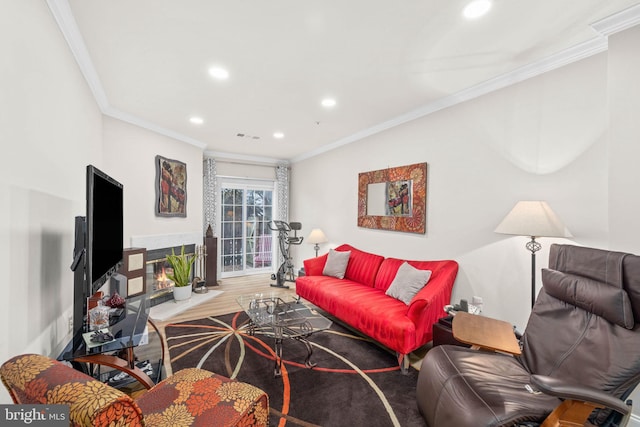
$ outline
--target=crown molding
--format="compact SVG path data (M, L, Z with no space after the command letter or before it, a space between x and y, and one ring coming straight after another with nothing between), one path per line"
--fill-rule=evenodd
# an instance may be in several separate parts
M420 118L436 112L476 98L556 69L607 50L608 46L606 37L598 36L593 39L567 49L536 62L518 68L511 71L430 103L386 121L314 150L303 154L292 159L292 164L318 155L383 131Z
M403 114L291 159L292 164L321 154L444 109L523 81L607 50L608 46L608 36L624 30L640 23L640 3L591 24L597 34L594 38L536 62L526 65ZM67 0L46 0L48 5L102 113L109 116L195 146L204 150L206 143L167 129L115 108L110 105ZM275 164L288 161L279 159L211 151L204 154L209 156L236 160Z
M640 4L637 4L593 23L590 25L594 30L603 35L608 36L627 29L640 23Z
M194 146L202 150L206 147L206 143L176 132L169 130L111 106L92 61L67 0L46 0L49 8L71 51L80 70L87 83L102 114L109 116L171 138ZM262 162L270 163L275 159L263 158ZM226 157L235 156L232 154L220 153Z
M47 0L47 4L53 15L88 85L99 107L102 111L109 106L108 100L104 90L78 27L67 0Z
M206 149L206 144L198 140L159 126L154 123L147 121L136 116L111 107L109 107L102 111L104 115L126 122L162 135L174 139L190 144L202 150Z
M419 108L339 140L333 143L293 158L292 163L298 162L321 154L358 140L447 108L537 76L608 50L608 36L627 29L640 23L640 3L591 24L591 26L598 34L592 39L569 48L536 62L524 66L423 106Z

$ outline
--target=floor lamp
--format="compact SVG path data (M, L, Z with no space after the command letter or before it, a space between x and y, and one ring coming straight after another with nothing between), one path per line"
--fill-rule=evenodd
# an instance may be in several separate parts
M314 256L318 257L319 245L320 243L324 243L328 241L327 237L326 236L321 229L313 229L307 239L308 244L309 243L314 244L315 253L316 255Z
M531 306L533 307L536 298L535 287L535 275L536 269L535 262L535 253L541 249L541 244L535 240L539 237L572 237L571 234L545 201L519 201L494 231L498 233L523 236L529 236L531 240L527 242L526 247L531 253Z

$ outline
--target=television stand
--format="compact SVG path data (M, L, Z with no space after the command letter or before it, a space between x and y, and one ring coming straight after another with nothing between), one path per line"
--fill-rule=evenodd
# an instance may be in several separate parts
M157 327L148 316L149 310L149 298L145 295L127 299L124 312L117 322L109 327L109 331L115 338L111 341L96 345L87 343L83 336L83 331L77 333L58 358L72 363L74 367L90 375L99 377L99 367L96 371L96 366L106 366L123 372L135 379L148 389L154 386L156 382L160 380L165 353L164 343ZM155 381L135 364L134 349L141 343L147 324L151 325L160 339L161 349L161 356L158 366L158 373Z
M156 384L148 375L135 365L134 360L133 349L131 348L127 350L131 353L128 355L129 361L123 359L118 356L113 355L99 354L83 356L73 359L73 362L80 363L85 363L93 365L107 366L125 373L134 378L147 389L151 388Z

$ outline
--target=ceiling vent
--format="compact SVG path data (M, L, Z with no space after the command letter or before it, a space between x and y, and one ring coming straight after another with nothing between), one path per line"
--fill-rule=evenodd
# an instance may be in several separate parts
M242 133L237 133L236 136L241 138L252 139L256 140L261 138L258 136L254 136Z

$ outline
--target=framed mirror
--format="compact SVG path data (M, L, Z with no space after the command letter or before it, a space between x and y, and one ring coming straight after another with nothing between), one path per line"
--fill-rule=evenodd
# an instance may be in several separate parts
M368 228L417 233L426 233L426 185L427 163L421 163L410 165L360 173L358 179L358 226Z

